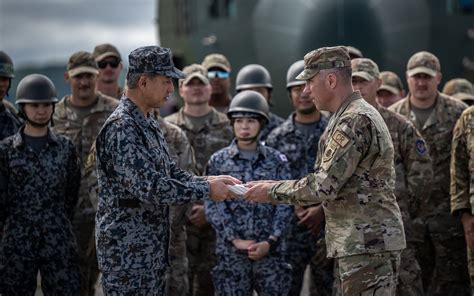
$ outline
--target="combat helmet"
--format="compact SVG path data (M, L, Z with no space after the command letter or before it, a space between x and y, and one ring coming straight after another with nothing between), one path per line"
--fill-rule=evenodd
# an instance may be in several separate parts
M5 51L0 51L0 76L2 77L6 77L11 79L14 78L14 69L12 60L9 55L4 52Z
M287 89L291 88L291 87L299 85L304 85L306 82L303 80L296 80L296 76L298 76L304 69L304 60L299 60L291 65L288 70L287 72L286 79L287 84L286 85Z
M270 74L266 68L261 65L255 64L250 64L243 67L238 73L236 79L236 90L239 91L255 87L265 87L271 89L273 88Z
M53 83L47 76L40 74L31 74L24 77L19 83L17 88L16 97L16 104L29 103L54 103L58 102L56 93L56 89Z
M267 102L265 98L258 92L249 90L244 90L246 91L239 92L231 101L227 115L230 120L237 118L246 117L252 117L260 119L264 119L265 123L269 121L269 107Z

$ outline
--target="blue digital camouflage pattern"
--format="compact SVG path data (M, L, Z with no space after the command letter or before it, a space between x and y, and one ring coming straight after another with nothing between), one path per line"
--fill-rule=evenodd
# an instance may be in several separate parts
M3 139L12 135L16 133L21 126L22 124L21 120L19 119L17 115L13 113L10 109L6 107L4 102L2 100L0 103L0 140L4 140Z
M164 138L156 120L144 116L141 110L128 98L124 96L117 108L104 125L96 140L97 154L97 168L99 184L99 200L96 218L96 239L99 267L104 274L104 290L111 289L118 285L125 291L140 288L139 278L153 271L163 275L158 281L164 283L164 272L168 265L169 221L169 205L180 204L209 197L209 183L202 177L197 177L178 168L171 158Z
M264 142L265 142L267 137L273 129L274 129L280 125L284 122L284 119L277 115L271 112L269 112L269 120L262 130L261 131L259 135L259 141Z
M72 212L77 200L80 181L80 170L74 145L65 137L49 132L47 142L39 154L23 142L22 129L14 135L3 140L0 144L0 221L4 223L3 229L4 234L0 248L0 294L9 295L33 295L36 289L37 269L41 271L43 291L45 295L80 295L80 276L77 249L71 225Z
M295 127L294 111L282 124L269 133L265 143L267 146L272 147L284 154L288 157L291 173L291 179L299 179L314 171L319 140L325 129L328 123L328 118L322 114L317 126L309 137ZM311 233L306 226L298 225L299 218L294 213L291 224L291 228L288 232L288 244L287 257L288 261L292 266L292 283L290 291L290 295L299 295L303 284L304 275L307 265L311 262L311 257L315 254L317 237ZM331 270L324 270L321 268L322 264L311 266L314 274L326 273L325 278L332 278L332 264L325 264ZM323 290L331 291L332 282L328 283L325 288L320 287L323 282L319 276L311 281L319 285L315 288L320 294ZM320 256L323 261L328 261L331 259L326 258L325 247L323 247L324 256ZM324 238L321 238L322 242L318 245L324 245Z
M127 75L132 73L143 74L147 73L152 74L157 74L178 79L186 78L186 75L176 68L174 66L170 49L157 46L144 46L146 47L141 47L134 50L129 54L129 69Z
M283 254L285 247L285 236L292 217L292 208L287 205L279 205L250 203L237 198L219 203L207 200L205 203L206 217L217 233L216 252L220 261L213 272L213 281L219 295L251 295L252 282L256 282L255 288L263 293L278 292L274 295L285 295L289 289L291 277L291 270L288 264L284 263ZM241 157L237 144L234 139L231 145L217 152L211 156L206 171L207 175L224 174L233 176L244 182L256 180L281 180L290 178L289 166L285 155L272 148L258 144L256 157L251 161ZM254 240L258 242L266 241L271 235L280 237L276 251L256 262L249 259L246 255L238 254L237 250L232 243L233 239ZM280 290L276 291L271 289L282 286ZM275 283L287 283L283 286ZM274 257L280 258L276 261ZM240 275L245 275L244 279Z

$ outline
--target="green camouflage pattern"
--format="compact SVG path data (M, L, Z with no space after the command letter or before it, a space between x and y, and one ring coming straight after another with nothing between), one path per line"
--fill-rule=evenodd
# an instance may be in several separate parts
M338 46L334 47L323 47L312 51L308 53L304 56L304 70L295 78L298 80L308 80L317 74L320 70L343 67L348 67L351 65L350 60L349 53L346 47L342 46Z
M420 51L422 52L415 53L409 60L407 64L407 75L412 76L420 73L427 74L434 77L441 71L440 63L437 57L431 53L426 51Z
M366 58L356 58L351 60L352 75L353 77L355 76L360 77L368 81L370 81L379 78L380 74L380 72L378 66L375 62L370 59Z
M228 72L232 71L231 70L231 66L228 60L224 55L216 53L212 53L212 54L207 55L204 59L201 64L208 70L211 68L215 67L220 68Z
M405 249L405 239L402 218L394 193L395 171L393 164L394 150L388 129L378 111L362 99L360 92L356 91L348 97L331 118L325 133L320 141L315 168L315 172L299 180L281 182L270 189L270 196L277 201L303 205L322 203L326 220L326 240L328 256L337 258L355 255Z
M427 204L421 207L420 214L425 221L425 231L424 242L417 244L419 260L422 270L423 281L425 292L429 295L463 295L468 287L468 278L466 262L466 253L463 229L459 218L450 216L450 201L449 197L451 146L454 126L462 111L466 108L466 104L438 92L435 105L430 116L422 127L417 119L415 112L411 110L410 95L390 106L389 110L395 111L409 119L415 126L427 143L432 161L433 173L433 179L430 196Z
M379 90L386 90L392 93L393 94L399 94L401 90L402 92L404 89L403 84L401 80L397 74L393 72L389 71L382 71L379 77L380 77L382 81L382 85L380 86Z

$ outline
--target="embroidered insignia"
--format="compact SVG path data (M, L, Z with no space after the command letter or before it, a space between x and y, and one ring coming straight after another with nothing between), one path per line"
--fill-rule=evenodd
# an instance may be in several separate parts
M350 142L349 137L343 132L339 130L336 130L332 136L332 138L339 146L344 147Z
M427 150L426 144L424 140L422 139L417 139L415 143L416 151L420 156L424 156L426 154Z

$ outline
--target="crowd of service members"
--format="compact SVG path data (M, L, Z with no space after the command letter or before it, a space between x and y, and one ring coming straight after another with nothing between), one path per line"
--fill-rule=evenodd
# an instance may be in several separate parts
M53 82L45 75L33 74L24 77L18 84L15 107L7 101L12 79L15 79L13 63L7 53L0 51L0 245L0 295L32 295L39 284L45 295L94 295L102 270L108 263L100 260L108 241L95 233L97 208L101 198L96 168L98 151L95 141L104 124L127 94L118 81L123 65L119 51L112 44L102 44L95 47L92 53L81 51L71 54L65 75L72 93L58 99ZM344 67L352 67L352 86L382 116L392 139L396 180L394 189L404 226L406 245L395 270L398 275L396 295L469 295L474 277L474 221L471 202L474 168L474 106L474 89L472 83L462 78L451 79L438 91L442 78L440 62L436 56L426 51L415 53L407 63L406 76L407 92L400 77L389 71L380 71L376 63L353 47L346 47L352 61ZM200 63L183 67L184 76L162 75L178 78L178 91L184 105L176 110L176 98L171 98L166 106L149 114L166 141L168 154L178 167L199 176L230 175L245 183L260 180L298 180L314 172L319 143L333 114L318 109L309 93L307 81L296 79L310 64L305 58L290 65L286 74L286 89L294 110L285 120L269 110L277 101L272 96L273 83L269 71L262 65L250 64L237 71L234 90L231 82L234 72L228 59L222 54L212 53ZM239 197L219 202L209 199L169 206L163 214L168 220L169 243L165 249L164 288L166 295L251 295L254 291L262 295L300 295L306 277L311 295L352 295L334 283L341 280L333 258L328 258L326 249L324 203L297 205L251 203ZM102 281L109 285L127 286L130 290L112 289L105 291L107 295L134 295L129 292L147 285L147 277L125 281L107 270ZM120 199L117 205L132 211L143 206L132 200ZM134 253L133 242L123 252Z

